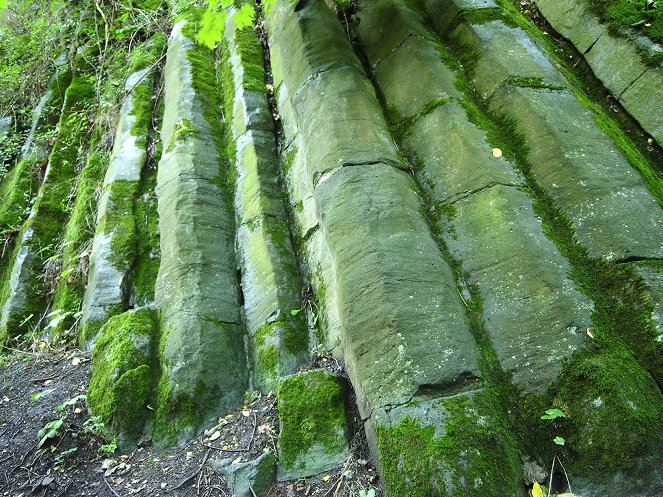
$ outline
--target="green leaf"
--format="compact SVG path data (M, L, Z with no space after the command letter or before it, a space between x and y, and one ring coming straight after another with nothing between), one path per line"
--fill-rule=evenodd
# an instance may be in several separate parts
M243 28L252 26L255 15L255 9L250 5L244 4L239 11L236 12L234 16L234 21L238 30L245 29Z
M539 483L535 481L533 484L532 492L532 497L544 497L544 496L542 488Z
M567 416L561 410L553 408L554 409L549 409L545 411L545 415L541 416L540 420L541 419L546 420L560 418L564 418Z
M75 405L79 400L83 400L87 399L85 394L81 394L81 395L76 396L64 402L58 406L57 406L55 411L60 412L64 411L67 407Z
M565 439L559 436L556 436L553 440L554 443L561 446L565 445Z
M204 13L200 22L201 27L196 36L196 41L200 44L212 49L222 40L223 32L228 15L225 11L217 11L209 9Z
M54 420L46 424L43 428L38 431L38 437L40 440L38 444L39 449L45 442L47 440L56 436L59 428L63 425L64 419L60 418L61 419Z
M291 315L294 316L298 315L302 310L303 309L292 309L290 312Z
M4 10L8 5L8 0L0 0L0 11Z
M48 395L54 391L56 389L52 388L41 392L38 392L32 395L31 398L32 401L36 401Z

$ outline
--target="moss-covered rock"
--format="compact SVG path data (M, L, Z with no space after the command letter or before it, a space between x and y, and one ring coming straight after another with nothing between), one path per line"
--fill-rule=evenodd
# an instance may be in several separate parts
M87 399L92 414L99 417L118 438L119 447L127 448L138 441L152 412L149 406L153 399L155 374L154 365L155 344L158 332L158 323L155 311L147 309L129 311L111 318L101 329L93 351L92 364L92 374Z
M381 472L388 496L429 497L456 496L460 497L489 496L499 497L520 495L521 489L520 463L516 441L502 415L495 410L496 401L488 390L482 389L434 399L416 398L407 404L374 414Z
M302 478L315 475L341 466L349 454L346 407L347 395L347 386L343 378L324 370L313 370L286 377L279 382L277 394L280 429L278 444L279 455L278 462L278 480Z

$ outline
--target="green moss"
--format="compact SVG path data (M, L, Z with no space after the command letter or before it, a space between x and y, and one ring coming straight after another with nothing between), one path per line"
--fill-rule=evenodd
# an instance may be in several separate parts
M162 32L158 32L153 35L151 39L135 47L131 52L129 59L129 72L133 73L143 69L151 67L163 54L165 50L167 42L166 36Z
M148 167L141 180L135 206L135 221L137 238L135 259L131 279L135 301L137 305L144 305L154 300L154 290L160 262L160 249L159 224L157 210L157 200L155 191L156 181L156 169Z
M614 34L625 29L633 29L647 36L654 41L659 43L663 43L663 10L660 5L656 8L648 5L648 2L644 0L583 0L586 4L590 6L603 22L607 22Z
M291 358L306 356L308 351L308 333L302 312L293 317L288 311L288 315L272 323L267 323L256 331L253 347L258 354L254 361L253 369L254 379L257 388L263 388L267 390L273 389L276 381L282 372L282 364L287 365L291 363Z
M573 453L571 469L576 473L586 472L589 467L600 474L606 472L613 474L616 470L627 471L634 469L641 456L659 450L663 441L663 412L660 408L663 403L663 396L651 376L636 362L628 351L614 347L610 350L602 349L598 354L587 352L576 355L561 374L552 405L561 408L568 417L568 431L564 433L569 449Z
M35 161L27 159L21 159L16 166L9 171L0 184L0 234L20 228L21 223L28 217L30 203L33 199L39 185L38 178L43 172L46 166L46 159Z
M323 370L315 370L293 375L279 382L277 393L280 424L279 447L279 463L289 469L295 469L296 465L302 463L308 451L316 445L321 445L330 453L336 453L343 450L348 445L345 436L346 424L345 389L341 379L335 375Z
M258 357L261 373L269 378L273 381L278 377L278 351L276 347L272 345L269 345L258 349Z
M521 87L543 89L559 90L563 90L566 88L563 86L553 85L544 83L542 77L532 77L514 76L510 76L505 83L512 86Z
M30 269L30 291L23 307L10 317L0 335L12 337L30 329L32 324L37 320L46 306L47 286L41 276L45 262L61 257L61 237L65 224L71 213L70 197L74 189L76 178L80 171L80 161L87 147L90 124L89 108L93 105L95 95L93 78L89 73L92 69L87 62L94 54L87 53L78 55L74 62L75 75L66 91L64 104L58 127L58 134L49 159L48 173L43 182L32 210L33 214L22 227L19 237L23 240L23 234L30 231L33 235L23 244L30 247L36 260ZM4 304L9 295L8 277L0 291L0 305ZM21 246L15 248L13 260ZM54 282L48 281L49 287Z
M53 298L53 309L61 311L66 317L51 331L51 340L62 336L74 327L76 320L76 315L84 294L87 274L87 263L91 249L91 243L96 214L96 197L95 192L102 180L105 167L108 161L108 153L104 150L97 148L98 142L98 135L92 138L92 151L88 156L87 163L78 177L75 192L75 198L70 217L65 230L62 254L62 268Z
M126 270L135 261L137 239L136 220L133 209L139 186L139 181L114 181L109 187L109 202L111 206L110 211L100 220L100 227L103 233L107 235L112 233L111 244L111 261L116 268Z
M526 17L520 11L520 4L514 0L497 0L516 25L542 44L548 55L556 64L569 83L569 87L583 106L592 112L599 127L611 138L618 149L636 171L640 174L652 194L663 207L663 171L659 165L663 159L660 150L649 147L645 137L638 130L632 119L624 112L615 113L612 107L612 99L601 83L596 78L582 56L571 45L556 43L549 36L545 35Z
M191 396L181 392L173 393L167 375L163 374L160 379L157 388L157 407L155 418L153 439L159 444L165 446L174 444L180 441L192 438L195 434L196 427L200 425L204 416L200 399L211 399L211 394L203 383L199 383Z
M412 497L426 497L449 496L459 497L521 495L521 465L517 448L512 442L511 428L501 421L502 415L495 416L494 401L486 390L469 394L460 394L427 403L414 401L404 408L405 412L412 411L414 417L407 415L399 422L391 426L378 424L376 431L382 473L388 494ZM443 424L444 428L422 423L419 419L425 419L429 416Z
M458 22L466 22L469 24L484 24L495 21L502 21L508 25L512 25L512 22L502 9L498 8L484 8L482 9L472 9L463 11L460 15Z
M152 357L158 325L154 311L145 310L131 311L113 317L102 327L100 336L95 344L92 360L93 371L88 392L87 400L93 414L100 417L127 445L137 442L143 432L144 425L152 413L147 407L153 395L153 384Z
M244 90L266 93L266 76L265 72L263 47L255 31L251 28L245 28L236 32L235 41L244 72L244 77L242 82Z

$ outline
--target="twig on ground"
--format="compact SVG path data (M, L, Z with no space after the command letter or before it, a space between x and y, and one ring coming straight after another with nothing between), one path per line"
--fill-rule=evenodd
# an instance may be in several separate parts
M208 448L208 449L198 469L186 478L179 484L175 487L170 490L170 492L177 490L181 488L198 475L203 469L211 453L212 448Z
M570 483L570 481L568 475L562 462L559 458L560 457L554 456L558 459L557 460L561 466L565 475L567 481L568 489L569 493L573 493L572 490Z
M108 488L115 497L120 497L120 496L112 487L106 479L105 477L102 477L103 481L104 481Z

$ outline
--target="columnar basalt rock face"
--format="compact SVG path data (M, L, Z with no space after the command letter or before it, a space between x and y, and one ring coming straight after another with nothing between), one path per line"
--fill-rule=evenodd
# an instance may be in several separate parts
M98 328L112 315L124 309L128 302L128 282L129 272L134 261L130 254L119 254L118 245L131 247L135 246L134 205L140 179L147 157L147 129L139 130L144 134L136 135L133 129L136 121L134 114L134 88L140 85L151 89L154 83L153 77L148 69L142 69L129 77L125 85L128 95L121 107L119 121L114 142L114 147L105 176L98 207L96 224L97 228L92 247L87 285L83 301L81 322L83 343L88 342L93 339Z
M303 313L295 312L302 306L300 293L303 286L291 241L291 235L281 189L274 123L268 103L263 48L251 27L240 30L231 22L226 31L226 38L230 54L227 69L233 84L232 105L232 138L235 142L235 206L237 229L237 244L244 302L244 318L249 341L249 354L252 384L258 391L275 391L278 378L293 373L308 357L308 332Z
M27 220L21 228L13 262L8 269L9 277L5 279L0 293L3 305L0 317L0 335L3 339L30 331L30 326L38 322L44 310L48 291L41 276L49 259L57 255L58 237L69 214L68 203L80 165L78 161L85 149L84 130L88 122L87 109L92 103L94 92L91 76L91 68L86 59L87 54L81 49L74 62L74 76L66 92L62 111L57 129L58 137L51 153L40 190Z
M452 255L461 262L469 284L478 285L484 304L484 319L502 368L513 375L513 382L524 392L546 388L562 369L562 358L570 357L583 343L582 333L591 323L591 305L574 287L568 276L568 264L544 234L523 181L506 160L494 157L483 132L472 123L459 103L459 93L453 84L456 76L440 59L439 48L415 13L397 2L387 0L362 6L359 15L359 37L391 115L409 118L402 141L403 147L414 156L417 180L434 203L443 237ZM420 60L420 53L429 56L422 68L398 62ZM411 91L431 99L416 102L406 97ZM379 35L380 29L401 35L390 37L387 44ZM412 79L427 89L423 92L409 86ZM380 50L388 52L388 56L380 58Z
M0 185L0 345L20 346L21 340L78 339L91 350L93 373L87 397L90 409L127 450L147 435L162 446L186 441L253 395L276 393L280 430L274 450L250 462L218 461L233 491L242 495L266 495L273 481L305 478L342 468L350 455L353 428L363 429L386 497L515 496L531 492L534 479L560 493L567 477L577 495L614 497L663 494L663 324L662 151L623 119L592 99L585 74L509 0L274 0L259 3L253 27L237 28L235 13L255 2L240 0L231 7L214 51L196 42L204 9L179 0L151 8L150 19L164 19L97 55L94 30L87 30L72 61L61 55L31 117L0 118L0 146L13 136L25 137L25 145L5 154ZM657 72L596 23L583 30L581 20L594 16L576 0L538 1L544 16L577 46L609 90L655 139L658 122L642 109L659 101L661 91L643 90ZM614 62L613 45L626 63L610 75L600 73ZM547 474L553 454L565 464ZM545 470L527 471L522 461L534 461ZM105 61L116 45L122 49L112 63ZM546 420L548 408L560 417Z
M201 425L225 409L233 407L239 402L247 386L247 376L240 314L239 293L234 248L234 221L231 210L231 195L223 186L223 158L216 146L214 135L220 133L206 117L205 111L216 113L209 95L205 94L202 80L212 68L210 56L196 57L196 50L200 51L186 30L188 21L183 20L176 24L169 39L165 75L165 108L161 137L165 149L159 164L157 186L159 221L161 236L161 261L155 292L155 302L160 310L162 332L161 357L163 370L157 408L157 435L168 440L192 436Z
M663 144L663 115L659 110L663 105L663 95L658 90L663 84L663 64L660 58L663 48L645 37L639 37L630 32L617 35L606 25L601 22L585 2L577 0L537 0L535 3L552 27L572 42L583 55L596 75L626 109L659 144Z

